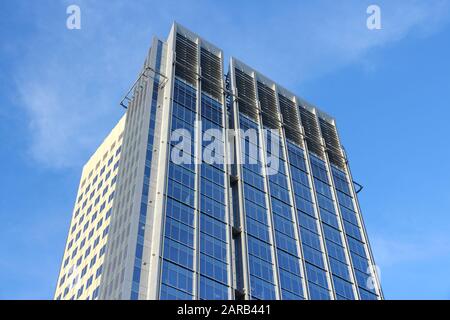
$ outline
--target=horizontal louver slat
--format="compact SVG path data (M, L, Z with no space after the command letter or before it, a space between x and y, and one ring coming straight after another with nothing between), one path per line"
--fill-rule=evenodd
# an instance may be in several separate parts
M202 90L218 100L220 100L222 95L221 84L221 62L219 57L210 52L203 48L201 48L201 62L202 86Z
M262 114L262 121L264 126L269 128L276 129L280 128L280 123L276 106L276 101L275 94L274 90L273 90L264 84L258 81L257 84L258 92L258 96L261 108Z
M308 148L311 152L317 155L322 158L324 157L323 150L321 144L320 132L318 124L316 120L316 116L314 114L303 107L299 106L301 122L305 132L305 136Z
M256 104L256 95L252 77L249 75L243 72L238 69L235 69L235 73L237 94L238 101L239 111L257 121L258 110Z
M293 101L280 94L279 93L278 97L280 108L281 114L282 114L286 138L290 140L303 148L303 140L301 135L299 115L295 104Z
M175 75L180 78L193 85L196 86L197 80L197 68L198 64L197 57L197 47L196 43L181 35L177 33L176 40L175 50L176 54L176 60Z

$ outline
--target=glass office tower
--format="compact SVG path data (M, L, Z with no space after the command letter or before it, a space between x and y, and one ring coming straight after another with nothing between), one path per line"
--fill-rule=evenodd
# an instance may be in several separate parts
M235 58L231 58L226 74L221 50L178 24L174 24L166 42L155 38L139 77L122 103L126 110L126 118L111 215L108 226L109 233L102 262L102 276L95 294L81 297L91 299L383 299L346 154L341 146L334 119ZM64 295L65 284L58 284L56 297L62 299L74 298L71 294ZM80 244L75 241L66 251L65 257L69 257ZM60 278L68 271L62 266Z

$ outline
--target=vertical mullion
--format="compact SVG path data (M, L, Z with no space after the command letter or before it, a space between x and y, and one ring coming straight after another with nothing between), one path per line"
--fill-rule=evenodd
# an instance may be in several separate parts
M246 211L243 181L243 176L241 164L242 150L240 130L240 117L237 96L238 98L238 92L236 82L236 78L234 60L231 59L230 67L233 96L233 118L235 134L235 162L238 178L238 185L239 219L239 226L241 230L240 234L241 262L243 270L242 271L244 295L246 300L250 300L251 291L248 248L246 221Z
M300 122L300 128L301 128L304 140L304 152L306 163L306 167L309 178L312 194L314 202L314 207L317 215L317 219L319 235L320 240L322 247L322 255L324 259L324 266L327 273L328 286L329 286L328 290L331 291L331 298L335 300L336 298L334 287L334 284L331 277L331 269L330 265L328 252L325 241L325 237L322 223L316 189L314 182L314 177L312 171L311 162L305 132L303 127ZM298 103L295 104L298 105Z
M265 141L264 127L262 119L262 113L261 106L259 98L256 78L256 74L254 71L252 75L253 84L255 91L255 96L257 108L258 110L257 115L259 131L259 139L261 147L261 151L258 151L261 157L261 165L264 178L266 205L267 203L266 213L268 220L269 236L271 241L272 249L272 256L274 279L274 283L276 296L278 300L281 299L281 291L279 270L278 263L278 259L275 233L272 209L271 196L270 190L269 179L267 174L266 155L267 155L266 150Z
M292 208L293 214L294 232L296 237L299 262L299 266L302 271L303 279L302 278L304 297L306 299L310 299L309 288L307 284L307 279L305 263L301 238L301 235L299 229L299 223L297 213L298 212L294 195L294 189L292 180L288 149L287 142L283 120L281 124L280 135L283 140L283 150L285 157L286 173L288 186L288 190ZM281 117L281 121L283 119L279 105L278 88L275 91L275 96L277 107L278 113Z
M234 267L232 257L234 253L233 249L232 232L232 218L230 177L231 176L228 159L228 142L227 138L228 120L228 115L226 101L226 92L222 89L225 88L223 66L223 54L221 50L220 55L220 87L224 93L221 94L222 100L221 102L222 106L222 130L224 159L223 159L225 198L225 213L227 242L227 259L228 263L227 272L228 279L227 283L228 289L228 295L229 299L234 299L234 292L232 291L233 285L233 269Z
M194 283L193 288L193 296L194 300L199 300L200 274L200 217L201 177L200 177L202 161L202 137L201 114L201 79L199 75L201 74L200 60L201 56L200 51L200 39L196 38L196 49L197 59L196 72L197 76L196 81L197 86L196 91L196 121L194 125L195 139L194 137L195 159L195 171L194 212L194 248L193 279Z

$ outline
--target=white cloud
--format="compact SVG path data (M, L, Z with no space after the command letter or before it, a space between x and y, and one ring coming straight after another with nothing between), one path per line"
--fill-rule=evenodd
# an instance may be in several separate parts
M397 41L414 32L423 37L437 30L447 21L450 1L445 0L427 1L379 1L382 11L383 31L369 31L366 27L366 8L372 2L366 1L340 2L286 3L281 7L277 1L264 3L248 3L237 5L203 1L187 2L134 1L130 3L121 1L96 2L88 1L78 1L82 14L82 29L75 31L65 29L65 6L72 3L68 1L49 13L44 6L36 5L33 16L36 21L35 37L24 45L25 54L19 58L16 75L19 101L23 104L30 126L31 139L30 152L34 159L46 166L56 168L80 165L113 126L120 114L118 103L134 79L145 56L152 35L157 34L165 37L174 19L223 48L226 54L236 56L293 90L303 81L310 80L350 63L361 61L369 50Z
M235 47L233 52L257 67L261 72L265 73L288 86L297 86L299 83L319 77L324 74L351 63L359 62L370 50L396 42L409 35L418 36L428 35L437 30L448 21L450 14L450 1L446 0L425 1L421 0L403 1L376 1L381 8L382 30L368 30L366 26L367 15L366 10L371 1L355 1L337 2L325 1L308 4L298 2L289 6L269 6L270 13L258 22L257 18L250 16L246 25L232 26L234 16L228 21L235 36L229 40L228 47ZM245 16L248 12L237 12L238 16ZM239 45L234 44L239 38Z
M371 243L377 264L381 266L381 268L390 267L396 265L406 265L409 263L414 263L432 261L433 258L440 257L444 257L450 255L450 237L446 234L423 234L413 234L400 236L381 236L374 233L371 237Z
M145 50L133 49L123 45L121 38L106 32L107 26L100 14L97 21L87 21L81 25L87 30L66 30L64 22L59 25L49 24L45 21L37 21L37 35L35 39L24 45L26 53L17 68L15 79L17 90L16 94L28 120L30 135L30 143L29 154L40 164L49 168L79 167L95 149L123 112L119 104L121 97L127 90L128 85L133 82L144 56ZM87 18L90 7L84 5L82 13ZM149 44L142 41L142 49ZM65 13L63 5L60 12Z

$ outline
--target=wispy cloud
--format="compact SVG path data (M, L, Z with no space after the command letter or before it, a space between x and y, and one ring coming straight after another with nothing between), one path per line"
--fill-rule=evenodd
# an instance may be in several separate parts
M274 3L266 8L271 14L266 16L248 16L248 12L240 10L231 16L227 22L234 34L227 44L235 55L239 55L278 80L282 79L288 86L296 86L302 82L320 77L324 74L351 63L360 62L370 50L394 43L408 36L427 36L438 30L450 17L450 1L446 0L427 1L419 0L407 1L377 1L381 9L382 30L368 30L366 26L367 16L366 9L373 1L348 1L336 3L331 1L311 2L296 2L289 5L280 6ZM249 21L244 26L232 24L236 14L240 21Z
M448 234L435 232L409 233L402 230L398 230L393 234L383 234L371 233L371 244L379 270L382 286L384 288L387 299L448 299L450 296L450 284L446 276L446 273L450 265L450 238Z
M123 111L119 107L118 102L139 69L145 50L133 49L126 45L125 36L111 35L105 30L108 26L100 12L91 13L95 19L88 19L92 8L87 5L83 7L84 29L77 31L70 31L65 28L65 6L60 5L61 14L59 24L54 23L48 24L47 20L42 17L36 21L35 27L36 37L24 46L26 53L18 65L15 77L18 98L29 120L30 140L30 154L39 163L50 168L60 168L80 165L95 148L110 129ZM148 42L142 40L142 48L146 47ZM40 7L36 9L44 14L44 10Z
M430 261L432 258L450 256L450 238L447 234L443 235L435 234L419 234L409 235L409 238L405 238L406 235L393 237L391 236L381 236L375 234L370 238L372 239L371 243L377 259L376 263L383 267L390 267L395 265Z
M40 2L34 9L34 36L24 47L27 54L21 56L17 62L16 78L18 98L28 117L31 136L30 151L33 158L47 167L56 168L78 166L103 138L119 117L120 111L117 103L138 72L153 34L166 35L172 21L177 20L223 48L226 54L237 56L269 76L294 89L302 82L317 78L328 72L349 64L361 61L369 50L399 41L410 34L425 36L437 30L448 20L449 4L448 0L424 1L381 1L383 30L370 32L366 27L366 9L370 1L350 1L337 3L332 1L291 2L281 5L276 1L252 3L224 4L209 1L177 2L137 1L129 2L119 1L86 1L78 1L82 11L82 29L78 31L65 30L65 7L72 2L67 0L49 12Z

